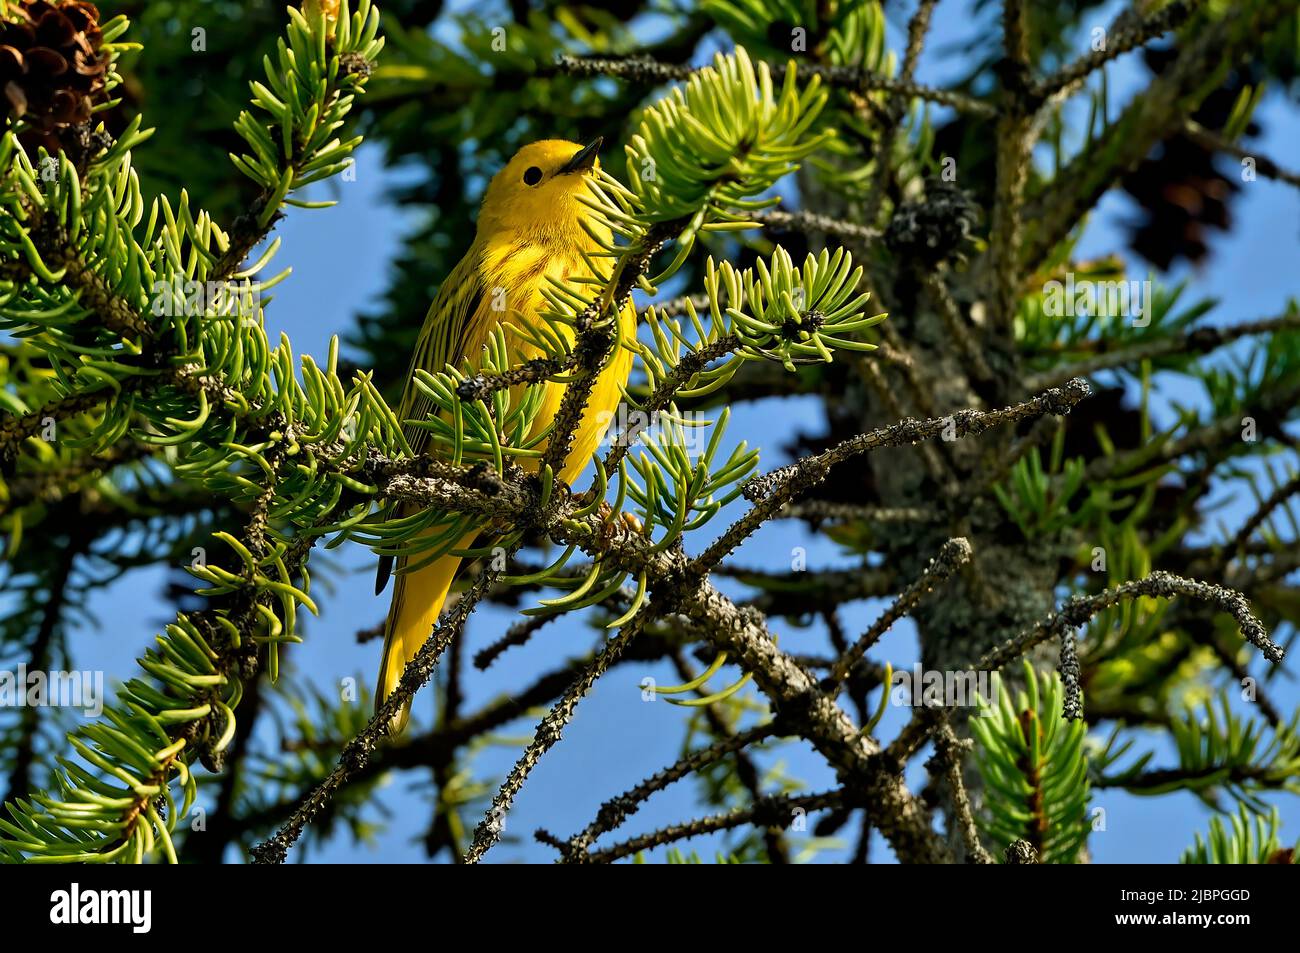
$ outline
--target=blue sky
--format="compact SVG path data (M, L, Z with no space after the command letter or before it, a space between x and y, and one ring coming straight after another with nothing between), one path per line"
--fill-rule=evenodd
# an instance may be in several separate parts
M600 680L559 743L535 770L506 822L507 841L488 854L489 861L550 860L554 853L532 842L532 831L539 825L564 836L587 824L601 801L677 759L685 712L668 704L642 702L639 681L648 675L666 684L677 680L670 668L626 665ZM316 197L337 197L340 206L328 211L292 210L276 232L284 242L277 264L294 268L267 313L268 334L288 333L298 352L324 355L331 335L346 333L357 313L374 303L385 288L404 233L416 223L385 198L396 175L383 168L376 148L361 148L355 180L319 189ZM1229 323L1277 315L1296 288L1296 223L1300 221L1300 192L1264 179L1244 184L1233 206L1237 224L1230 236L1215 236L1207 265L1161 278L1189 280L1191 299L1212 296L1223 302L1210 320ZM293 668L332 695L349 675L371 684L378 657L378 642L357 646L354 633L382 619L387 598L373 596L373 555L346 546L318 582L322 617L306 624L306 642L287 653ZM1186 794L1150 800L1108 793L1095 799L1107 812L1107 829L1089 841L1096 862L1174 861L1209 818L1196 801ZM134 572L93 604L99 621L74 641L78 668L104 668L111 679L130 676L134 659L163 620L163 569ZM383 796L393 823L372 845L356 846L344 834L311 855L312 859L355 863L424 860L418 839L429 823L426 774L391 777ZM588 626L565 622L546 627L527 647L509 652L487 673L466 673L467 711L595 646L599 634ZM764 470L786 462L777 449L800 429L815 429L822 417L817 400L797 399L736 407L727 444L743 439L763 447ZM734 557L738 565L778 569L788 566L792 547L807 546L809 567L854 565L855 561L788 521L763 530ZM988 25L944 3L917 79L940 84L955 75L955 64L937 54ZM1275 90L1257 113L1267 131L1258 148L1286 163L1300 137L1300 116ZM536 717L517 721L473 761L474 776L494 787L531 735ZM654 797L622 832L633 834L695 815L694 786L689 780ZM1084 255L1124 251L1120 225L1131 212L1123 197L1110 194L1091 219L1081 247ZM792 745L761 759L764 766L801 780L808 791L829 787L835 779L807 745ZM914 630L905 622L895 627L871 657L909 667L917 655ZM468 631L468 655L497 638L514 616L491 606L476 616ZM1145 76L1131 55L1114 66L1111 86L1118 107ZM873 601L850 607L843 615L849 632L864 629L886 603ZM822 634L777 627L784 645L821 646ZM890 707L879 733L889 738L907 718L907 710ZM1273 690L1283 710L1292 710L1300 699L1292 682ZM1292 799L1282 799L1287 838L1300 834ZM431 691L416 699L416 718L427 723L432 710ZM715 837L689 843L707 859L720 840ZM726 511L698 539L706 542L729 519ZM876 837L872 859L889 860L889 850ZM890 45L899 49L902 18L891 25ZM832 848L817 859L837 860L844 852ZM1143 277L1147 266L1134 260L1132 277ZM1110 9L1095 21L1110 22Z

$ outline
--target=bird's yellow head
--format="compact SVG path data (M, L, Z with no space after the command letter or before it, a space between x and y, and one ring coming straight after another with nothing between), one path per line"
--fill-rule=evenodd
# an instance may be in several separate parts
M493 178L484 196L478 226L480 234L510 234L512 238L569 244L581 230L578 222L590 213L577 199L587 193L586 177L600 167L597 156L602 140L598 138L585 147L565 140L543 140L522 147Z

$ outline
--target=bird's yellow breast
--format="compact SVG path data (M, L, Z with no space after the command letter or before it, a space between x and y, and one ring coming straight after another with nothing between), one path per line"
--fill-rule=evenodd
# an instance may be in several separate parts
M526 241L514 236L488 236L480 250L479 271L484 293L479 307L489 312L479 326L492 327L507 323L506 343L513 365L546 355L534 344L508 326L541 322L540 314L550 307L542 291L551 283L591 277L591 271L578 249L595 250L591 238L579 228L578 235L568 235L564 241L548 242ZM572 449L560 476L565 482L572 483L596 450L617 407L633 361L632 352L616 343L607 363L596 380ZM547 382L533 432L534 436L550 425L559 411L565 385ZM620 316L619 339L630 341L636 335L636 311L630 299ZM574 332L565 325L556 329L572 342ZM596 285L570 285L588 294Z

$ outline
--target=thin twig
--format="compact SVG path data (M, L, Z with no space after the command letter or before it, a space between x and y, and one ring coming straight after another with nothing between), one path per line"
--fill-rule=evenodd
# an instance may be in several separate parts
M970 543L964 537L947 540L936 557L931 560L921 575L903 591L889 608L877 618L862 636L845 652L841 655L822 684L823 690L835 692L869 649L901 618L912 610L930 592L970 559L972 554Z
M959 739L946 717L940 717L934 734L935 754L930 765L932 772L936 767L942 770L949 786L953 819L960 829L965 849L967 863L980 864L992 864L992 859L980 840L978 829L973 817L969 796L966 790L962 774L962 765L965 755L974 742L968 739Z
M906 102L896 98L887 105L885 117L881 123L875 158L877 164L872 186L864 203L862 219L867 222L875 223L886 192L895 175L891 160L898 133L898 126L906 111ZM908 82L913 79L937 0L921 0L908 25L908 41L899 75L900 79Z
M882 233L879 229L807 211L789 212L777 209L751 213L748 217L763 224L768 229L778 232L788 232L821 233L843 239L850 239L862 241L872 241L881 237Z
M745 486L745 496L755 504L692 563L692 572L701 573L709 571L790 501L822 481L836 464L881 447L913 445L940 435L957 439L980 434L996 426L1046 414L1066 414L1092 391L1085 381L1076 379L1026 401L991 411L964 409L948 417L925 420L908 419L846 440L817 455L751 480Z
M941 89L855 67L812 65L798 62L795 66L800 75L816 76L829 85L857 93L880 92L930 101L978 116L992 116L996 108L991 104L955 90ZM554 67L559 71L579 76L612 76L635 82L650 84L685 80L700 69L707 68L661 63L646 57L618 58L561 56Z
M1300 312L1278 317L1222 327L1207 326L1160 337L1151 341L1126 345L1111 351L1106 350L1104 340L1099 342L1097 354L1085 360L1067 364L1028 378L1025 385L1026 391L1035 391L1045 387L1055 386L1071 377L1087 377L1103 370L1133 365L1146 360L1154 360L1162 357L1204 354L1236 341L1245 336L1300 330Z
M940 273L932 272L925 275L923 281L926 290L935 304L945 327L954 339L969 371L980 381L993 381L994 375L987 362L984 351L972 332L971 328L948 289ZM1058 384L1071 377L1084 375L1073 374L1059 380ZM1027 387L1027 392L1042 388Z
M770 721L717 741L708 747L694 751L625 792L604 802L591 823L566 841L565 863L580 859L589 852L590 845L603 834L614 830L626 822L654 794L732 753L777 734L775 723Z
M765 797L746 807L663 828L586 856L586 863L609 863L645 850L665 845L677 841L746 825L761 824L788 826L799 811L810 812L838 806L845 801L844 791L836 790L816 794L797 796L774 795ZM543 832L539 832L541 842L556 844Z
M407 665L397 685L363 729L345 745L334 768L330 773L303 801L274 836L250 849L250 856L259 864L283 864L290 849L310 822L323 811L333 796L352 774L364 766L372 753L389 732L392 721L399 711L431 677L439 659L451 642L461 634L471 612L501 572L488 567L450 613L440 620L415 656Z
M997 671L1043 642L1081 627L1099 613L1128 599L1147 597L1171 599L1179 596L1206 602L1233 616L1244 639L1257 647L1270 662L1281 663L1284 651L1271 640L1262 622L1253 614L1245 597L1239 592L1225 587L1189 579L1158 570L1142 579L1130 581L1089 596L1075 595L1066 600L1058 611L986 654L973 666L976 671Z
M1094 459L1087 467L1086 476L1090 482L1128 474L1140 468L1152 468L1172 463L1194 454L1211 451L1242 439L1243 418L1284 419L1292 413L1300 400L1300 383L1281 390L1269 390L1263 393L1251 404L1189 431L1181 437L1161 440L1132 451Z
M473 842L465 856L465 863L478 863L486 852L498 841L505 826L505 816L529 775L544 754L559 741L564 727L572 718L579 701L588 693L595 682L618 660L648 621L652 603L648 603L606 643L593 661L573 683L536 728L534 738L500 787L483 819L477 827Z
M1284 503L1287 499L1300 493L1300 472L1291 477L1291 479L1277 487L1259 506L1256 510L1245 522L1225 549L1225 554L1240 554L1254 532L1269 518L1271 513Z
M1004 337L1009 335L1012 327L1022 271L1019 253L1023 223L1022 207L1029 171L1032 148L1032 105L1030 101L1031 69L1029 63L1027 13L1024 0L1003 0L1004 45L1006 57L1002 79L1003 107L997 122L996 149L996 202L993 209L989 242L991 323Z
M1185 23L1204 0L1175 0L1130 26L1106 36L1104 48L1084 55L1035 85L1032 92L1039 99L1046 99L1067 86L1072 85L1085 78L1112 60L1155 39Z
M1241 160L1249 159L1254 162L1255 171L1267 178L1283 182L1300 188L1300 174L1284 168L1266 156L1260 155L1229 140L1220 134L1207 129L1193 120L1188 119L1184 125L1184 133L1195 142L1208 149L1225 152Z
M779 516L785 519L803 519L815 521L857 522L887 524L894 523L929 523L937 520L934 511L920 507L894 507L874 506L825 500L812 499L789 504Z

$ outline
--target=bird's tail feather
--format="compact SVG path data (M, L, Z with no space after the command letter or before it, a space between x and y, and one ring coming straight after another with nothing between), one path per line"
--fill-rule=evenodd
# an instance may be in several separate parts
M459 556L448 554L419 569L409 572L400 572L405 560L399 560L392 602L385 626L385 638L375 699L377 710L398 685L405 668L431 634L443 607L462 560ZM390 734L396 735L404 729L409 718L410 704L409 699L390 723ZM472 544L478 532L472 532L463 537L456 548L462 549Z

